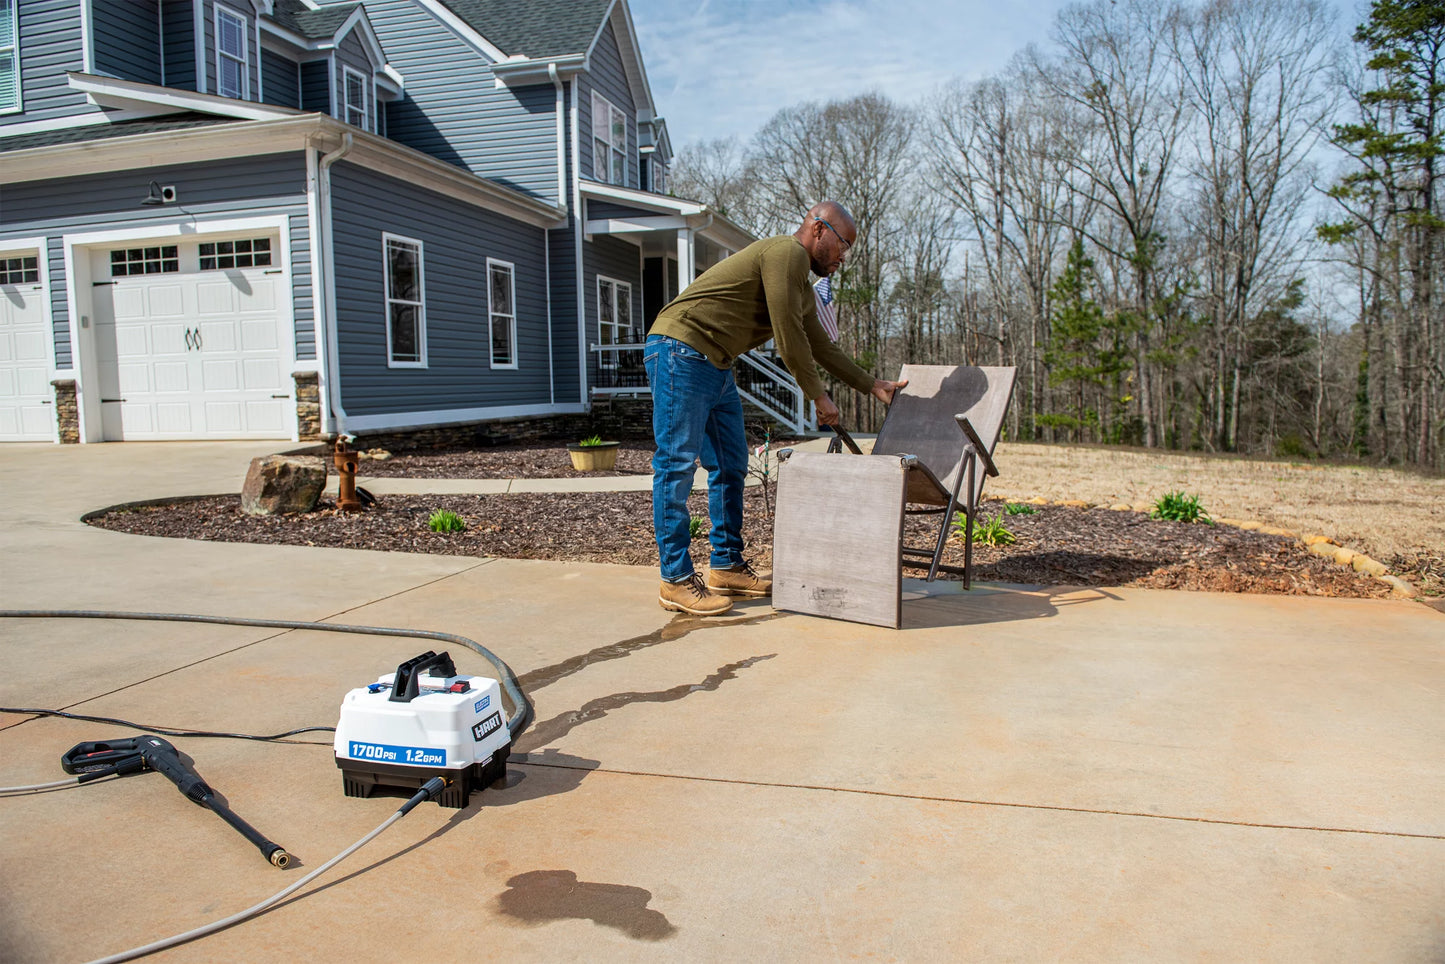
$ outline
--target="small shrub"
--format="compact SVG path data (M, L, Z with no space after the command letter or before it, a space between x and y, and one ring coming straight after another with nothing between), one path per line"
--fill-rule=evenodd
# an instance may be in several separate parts
M973 530L973 542L994 546L1010 545L1016 543L1016 537L1003 523L1002 514L975 523ZM967 530L966 513L955 513L953 524L954 532L962 537Z
M1026 504L1016 503L1006 503L1005 507L1007 514L1011 516L1020 515L1029 515L1036 514L1037 510L1034 506Z
M466 529L466 522L460 515L449 510L437 510L430 515L428 522L429 527L433 532L446 533L458 532Z
M595 435L582 439L579 443L579 445L585 447L594 447L602 445L603 441L600 435Z
M689 535L690 539L698 539L704 532L704 526L707 524L705 519L695 516L691 516L689 522Z
M1186 496L1182 491L1168 493L1156 501L1150 513L1151 518L1188 522L1201 522L1212 525L1212 521L1202 507L1198 496Z

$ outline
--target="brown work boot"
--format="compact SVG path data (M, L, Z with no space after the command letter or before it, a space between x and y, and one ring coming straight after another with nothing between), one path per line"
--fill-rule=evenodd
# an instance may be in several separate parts
M762 597L771 595L772 583L770 572L757 573L746 561L734 567L710 569L707 579L707 588L715 593L732 596Z
M702 579L696 572L685 580L677 583L662 581L660 586L659 603L665 610L688 613L699 616L710 616L721 615L729 611L732 607L731 601L709 590L704 584Z

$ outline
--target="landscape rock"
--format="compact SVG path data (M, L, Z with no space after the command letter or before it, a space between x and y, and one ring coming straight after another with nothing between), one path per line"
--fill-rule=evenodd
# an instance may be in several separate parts
M1330 537L1318 534L1310 534L1302 537L1301 541L1308 547L1323 544L1333 546L1339 545L1335 540Z
M1255 520L1245 520L1237 523L1237 527L1246 531L1253 531L1263 529L1263 523Z
M1351 561L1351 565L1356 571L1377 577L1385 576L1388 572L1388 568L1378 561L1364 554L1355 554Z
M1023 501L1029 504L1038 505L1046 505L1050 503L1048 499L1038 496L1037 496Z
M326 484L327 471L324 459L318 456L271 455L254 458L251 463L241 493L241 507L246 514L263 516L305 513L314 509Z
M1295 538L1297 534L1292 530L1280 527L1267 525L1260 528L1258 531L1263 534L1285 537L1290 538Z
M1418 591L1414 585L1398 576L1386 574L1378 578L1384 582L1392 586L1393 592L1392 594L1406 598L1413 598L1418 595Z
M1088 508L1091 506L1088 502L1081 500L1062 500L1054 503L1054 504L1068 507L1081 508Z
M1324 542L1326 543L1312 543L1307 545L1308 551L1313 554L1332 561L1335 559L1335 554L1339 547L1332 543Z
M1239 527L1243 525L1243 521L1237 519L1225 517L1215 518L1216 524L1232 526L1233 527Z
M1336 547L1331 556L1338 565L1351 565L1353 559L1356 554L1354 551L1344 547Z
M1114 511L1134 511L1134 507L1129 504L1114 504L1109 506L1110 509Z
M359 461L369 461L367 460L382 461L388 460L393 457L391 452L383 448L374 448L357 453Z

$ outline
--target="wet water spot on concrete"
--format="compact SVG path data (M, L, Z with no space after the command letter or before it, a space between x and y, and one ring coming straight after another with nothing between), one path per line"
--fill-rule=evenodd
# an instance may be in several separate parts
M590 920L599 925L615 929L636 940L659 941L670 937L678 931L661 912L648 907L653 895L646 889L626 885L581 881L574 872L566 870L539 870L516 875L507 881L508 889L498 896L498 906L502 913L528 925L537 926L554 921L571 919Z
M549 666L538 668L519 677L518 682L524 692L531 693L598 663L627 657L633 653L663 643L676 641L698 630L725 628L762 622L789 615L773 610L756 615L748 615L738 618L698 617L681 613L656 631L609 644Z
M678 685L662 691L618 693L588 701L582 708L560 714L552 719L534 725L520 738L514 752L527 752L547 745L561 738L577 726L606 716L609 711L637 703L662 703L676 701L698 692L716 691L726 680L735 679L737 672L774 657L778 654L767 654L749 658L723 666L699 683Z

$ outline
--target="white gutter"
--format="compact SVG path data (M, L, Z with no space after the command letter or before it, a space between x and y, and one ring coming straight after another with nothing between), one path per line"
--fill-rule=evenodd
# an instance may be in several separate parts
M330 402L330 376L327 347L331 341L327 335L324 298L320 295L322 284L320 265L323 257L323 245L320 228L321 218L319 175L316 150L312 138L307 137L304 148L307 176L307 201L309 248L312 279L313 327L315 338L315 364L318 377L318 389L320 409L320 429L323 434L332 434L335 430Z
M587 353L582 230L582 209L580 179L580 130L578 110L579 84L578 78L574 77L571 82L571 113L573 204L572 208L576 278L578 347L579 353L579 399L585 410L590 411L590 398L587 388Z
M555 63L548 63L548 74L555 88L555 116L557 171L557 207L563 207L566 196L565 143L564 119L565 99L564 89ZM550 401L555 404L556 399L556 384L553 348L552 280L550 262L550 230L544 232L544 257L547 304L547 333Z
M330 171L330 167L353 148L353 134L344 133L340 147L320 158L318 166L319 188L319 205L323 228L323 241L324 283L316 287L316 292L324 296L316 300L323 309L324 326L326 333L326 382L332 410L337 423L331 430L339 434L345 432L347 416L342 405L339 378L340 373L338 340L339 334L335 308L336 302Z

